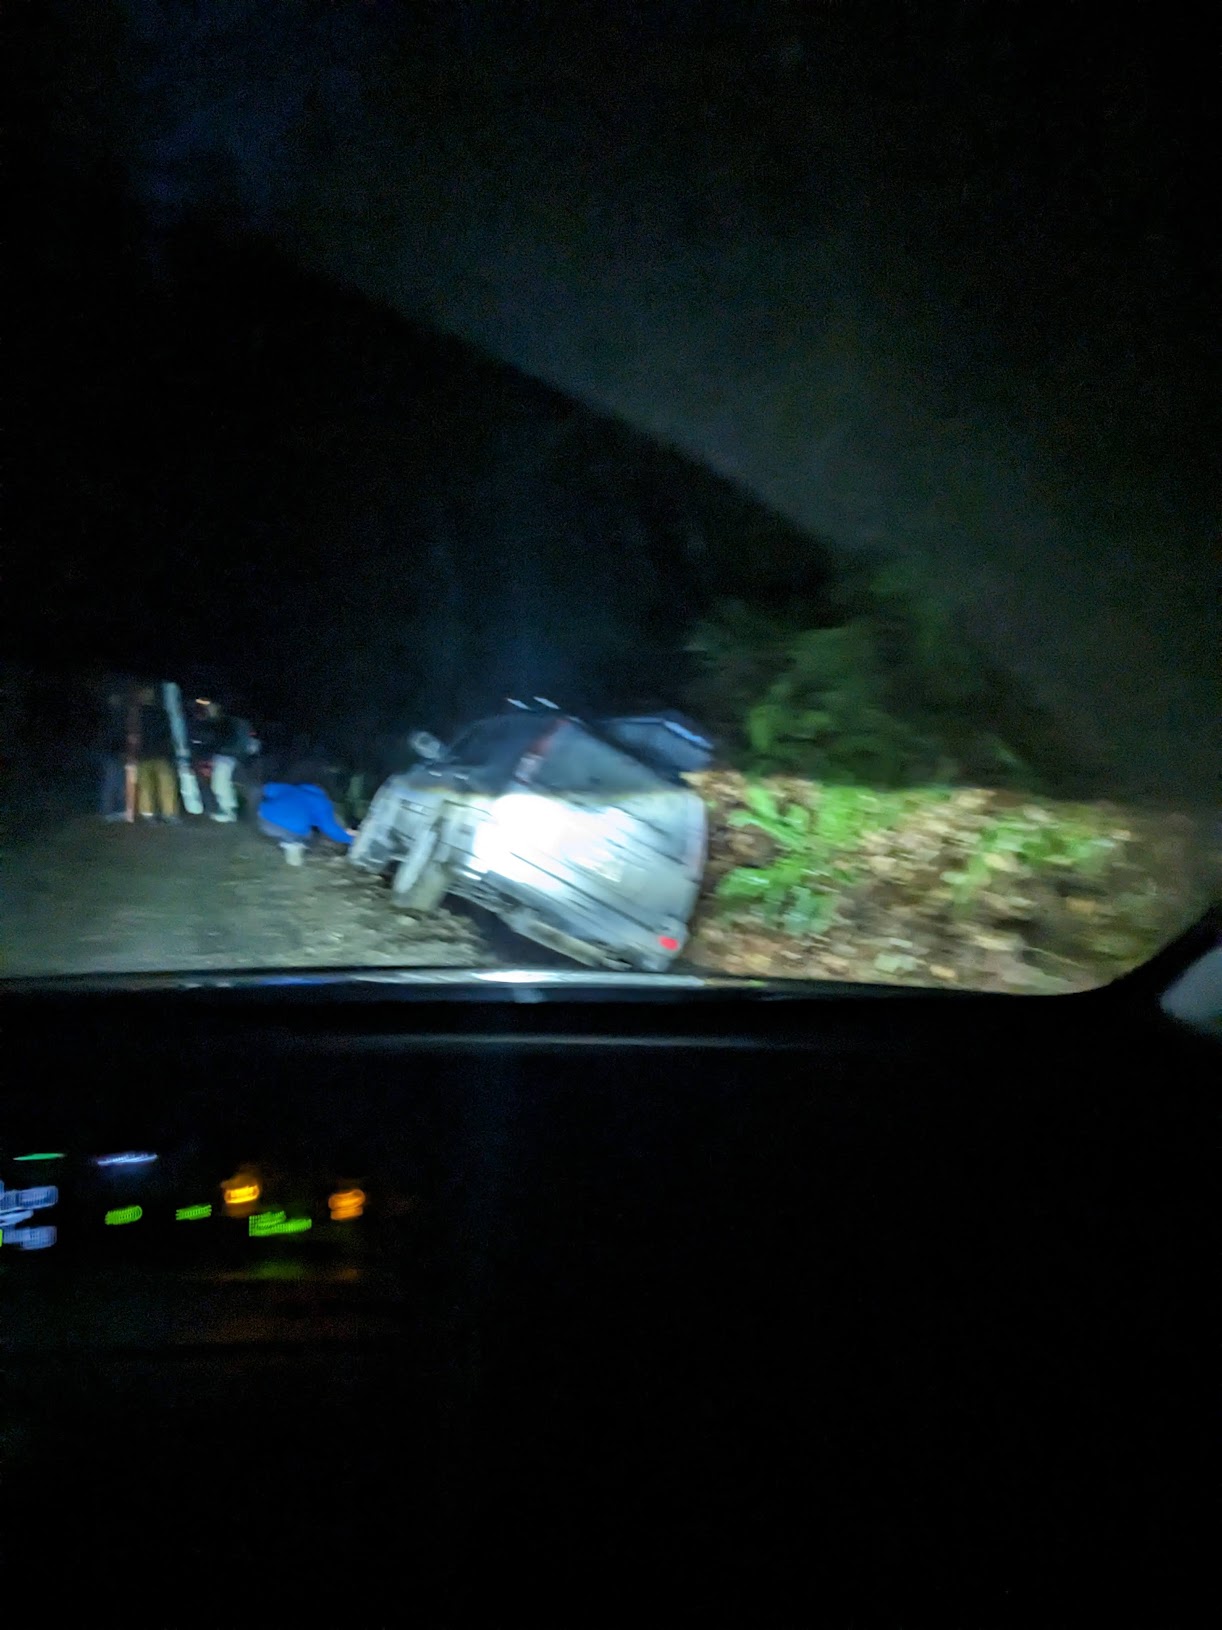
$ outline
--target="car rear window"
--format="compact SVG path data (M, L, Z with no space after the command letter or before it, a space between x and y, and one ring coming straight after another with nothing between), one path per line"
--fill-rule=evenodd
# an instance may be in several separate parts
M601 794L650 791L659 788L659 778L643 765L571 723L561 725L549 742L532 782L537 787L556 792Z
M445 755L445 762L466 768L483 770L494 776L507 776L521 756L548 731L549 720L522 714L486 719L472 726L458 737Z

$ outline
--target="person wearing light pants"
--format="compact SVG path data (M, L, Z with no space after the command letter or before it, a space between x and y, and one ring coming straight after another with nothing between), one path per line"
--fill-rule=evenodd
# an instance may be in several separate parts
M240 763L250 756L255 744L252 731L246 721L224 712L216 702L206 703L209 732L212 748L211 788L217 807L211 819L221 822L234 822L238 817L238 800L235 784L235 775Z
M211 789L217 805L217 810L211 819L222 822L231 822L237 819L238 802L234 784L234 776L238 761L235 757L225 754L215 754L212 760Z
M175 745L171 720L153 685L140 687L137 697L138 745L136 753L136 777L139 815L143 821L151 822L159 818L167 824L178 824L180 818L178 800L179 785L174 772Z

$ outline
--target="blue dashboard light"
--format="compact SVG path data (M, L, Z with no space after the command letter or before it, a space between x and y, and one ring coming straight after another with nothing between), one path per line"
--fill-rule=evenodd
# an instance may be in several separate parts
M57 1232L54 1227L45 1227L25 1228L19 1227L0 1231L0 1246L9 1245L25 1250L36 1250L49 1248L56 1243Z
M58 1201L58 1188L54 1185L42 1185L35 1187L6 1191L0 1183L0 1211L13 1206L22 1208L41 1209L55 1205Z
M58 1189L53 1185L44 1185L27 1189L7 1190L0 1183L0 1224L10 1228L29 1219L37 1209L42 1209L55 1205L58 1200Z
M127 1152L110 1155L95 1157L94 1164L100 1167L123 1167L146 1164L154 1162L158 1159L158 1154L147 1152Z

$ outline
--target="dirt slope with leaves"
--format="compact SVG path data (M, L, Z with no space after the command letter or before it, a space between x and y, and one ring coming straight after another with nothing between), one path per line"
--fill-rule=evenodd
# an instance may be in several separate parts
M1217 878L1217 853L1209 853L1199 824L1187 815L1142 812L1112 804L1068 804L1007 791L976 788L884 793L781 776L756 779L729 770L688 777L707 802L710 827L709 863L687 955L695 966L722 973L958 987L1009 992L1063 992L1093 988L1141 963L1200 913Z

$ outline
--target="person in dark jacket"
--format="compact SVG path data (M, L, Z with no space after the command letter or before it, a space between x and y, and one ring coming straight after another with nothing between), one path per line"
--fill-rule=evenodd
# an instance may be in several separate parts
M138 808L142 820L153 820L158 814L167 824L178 824L178 785L175 770L175 745L169 715L154 686L144 686L138 695L138 753L136 769Z
M217 702L209 702L205 704L207 737L211 755L211 788L217 807L211 818L220 822L232 822L237 819L238 803L235 776L258 751L259 744L250 725L246 720L227 712Z
M347 846L355 834L339 823L328 794L319 785L272 782L264 786L258 813L259 829L279 843L289 865L300 866L317 830L334 842Z
M129 695L124 690L115 690L106 699L105 708L96 738L96 746L100 768L99 815L110 823L127 819L126 770L127 763L134 750L132 705Z

